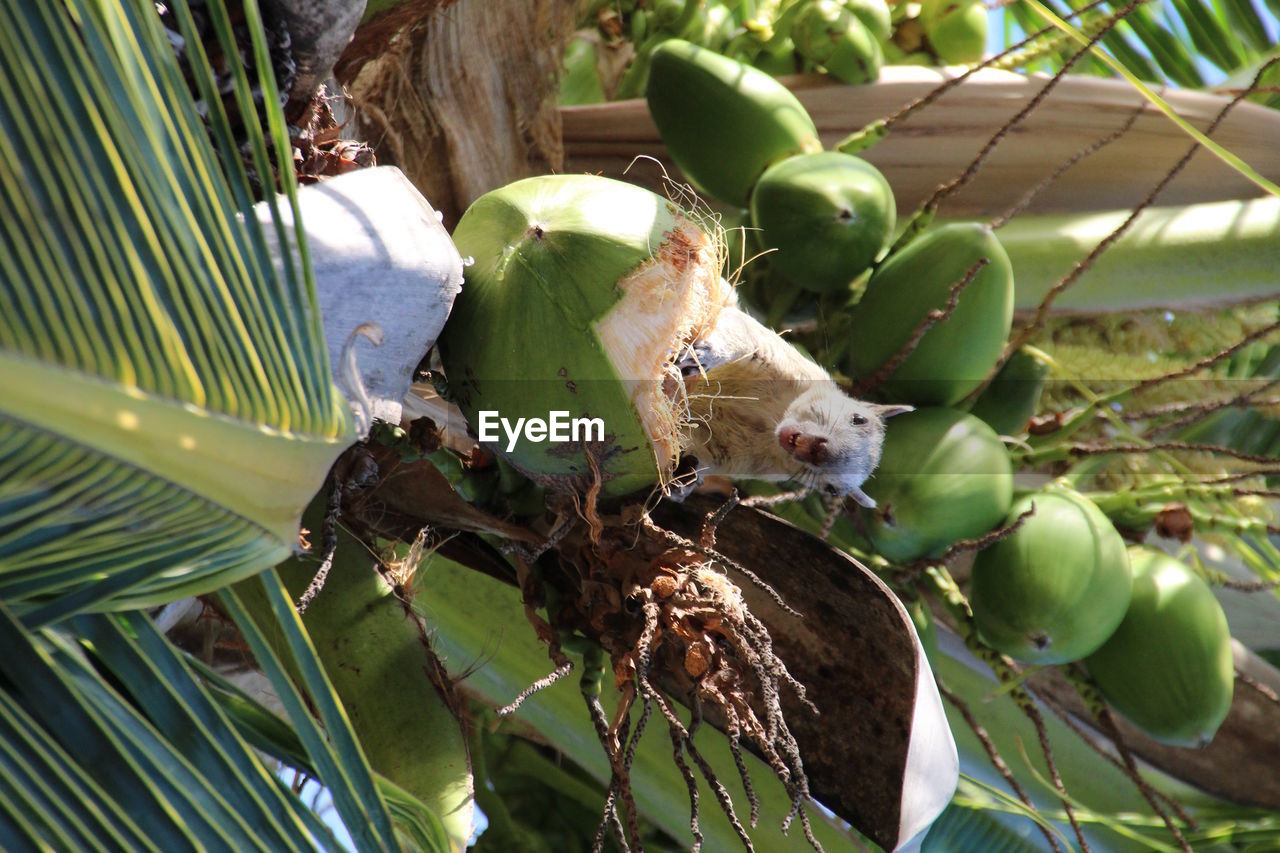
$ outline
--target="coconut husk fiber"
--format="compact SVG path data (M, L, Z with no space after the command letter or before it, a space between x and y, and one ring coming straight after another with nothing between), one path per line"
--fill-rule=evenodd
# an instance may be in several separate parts
M334 71L353 101L356 134L375 147L379 163L397 165L443 215L450 230L467 206L486 191L526 176L563 170L563 148L556 99L563 46L573 32L574 4L571 0L425 0L401 3L363 22Z

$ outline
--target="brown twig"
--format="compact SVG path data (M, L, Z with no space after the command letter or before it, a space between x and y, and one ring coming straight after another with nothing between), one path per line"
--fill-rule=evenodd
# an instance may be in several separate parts
M707 514L704 520L701 533L701 541L702 547L709 550L714 549L716 538L716 531L719 525L740 502L738 491L734 489L730 496L722 506Z
M1076 443L1068 446L1067 451L1073 456L1087 456L1111 454L1144 454L1156 451L1200 452L1226 456L1241 461L1265 465L1274 465L1277 457L1268 455L1251 454L1221 445L1179 441L1163 441L1139 444L1092 445Z
M922 211L935 211L944 199L967 184L978 172L1000 142L1042 104L1076 63L1082 59L1117 24L1133 13L1144 0L1132 0L1128 5L1114 13L1109 26L1104 27L1090 38L1087 43L1069 57L1063 65L1021 109L992 135L962 173L938 187L922 207Z
M1149 803L1165 824L1167 828L1185 853L1191 853L1191 848L1184 836L1165 810L1158 805L1147 784L1138 771L1135 759L1120 733L1111 713L1104 705L1096 716L1103 728L1104 732L1116 747L1127 770L1127 775L1133 780ZM1188 817L1179 808L1179 814L1185 822L1191 823Z
M1034 812L1035 807L1025 790L1018 781L1007 764L1000 755L988 732L976 718L967 703L947 687L935 676L936 683L941 695L958 710L971 730L979 740L992 765L1014 792L1020 801ZM1061 853L1061 846L1048 828L1037 822L1036 825L1054 850Z
M616 741L611 735L609 721L597 695L585 695L586 701L594 728L611 768L611 777L602 815L593 846L593 853L603 852L605 834L611 827L621 851L630 851L626 830L618 813L618 800L622 799L624 811L628 814L628 825L635 823L631 818L636 809L629 785L629 775L618 760Z
M1232 398L1204 401L1181 401L1154 406L1140 410L1127 410L1118 414L1122 420L1131 422L1173 415L1191 415L1191 419L1177 425L1182 426L1225 408L1247 408L1280 405L1280 397L1266 397L1259 399L1258 395L1280 384L1280 379L1274 379L1260 386L1241 393ZM1171 424L1163 424L1158 428L1163 430L1171 427Z
M1172 380L1186 377L1211 367L1230 357L1248 345L1280 330L1280 320L1252 332L1233 344L1216 353L1182 369L1141 381L1131 389L1130 393L1136 395L1152 387Z
M557 682L567 675L573 668L573 662L567 658L549 674L527 686L513 701L495 712L501 717L507 716L517 711L527 698L537 692Z
M694 841L690 851L700 851L703 840L700 828L699 803L699 793L695 775L684 758L687 731L665 698L650 682L649 675L653 652L661 638L661 629L659 623L660 605L651 599L644 604L644 627L640 638L636 645L635 680L641 694L646 700L655 704L668 723L673 759L686 784L690 801L690 828Z
M694 705L694 717L688 730L684 745L687 752L698 767L711 789L732 827L747 851L754 853L754 846L749 835L737 816L732 800L727 790L720 781L710 764L697 749L694 743L694 736L701 723L701 704L695 700Z
M1027 191L1012 205L988 224L993 229L999 229L1015 216L1025 210L1038 195L1056 182L1068 171L1078 163L1123 137L1133 126L1146 109L1147 105L1144 101L1133 111L1122 125L1110 133L1078 151L1037 184Z
M926 94L911 101L885 119L881 129L886 131L895 124L918 110L930 105L952 89L960 85L976 73L999 63L1006 57L1015 53L1037 39L1052 32L1056 27L1048 25L1002 51L979 63L968 68L961 74L941 84ZM1100 6L1106 0L1095 0L1091 3L1066 15L1065 20L1075 18ZM1011 3L1018 0L1006 0Z
M1010 535L1020 528L1035 511L1034 502L1031 507L1021 513L1012 523L995 529L979 537L957 541L947 548L941 556L920 559L907 566L895 581L902 589L911 586L922 573L932 566L945 565L957 554L982 550Z
M1059 719L1064 724L1098 755L1105 760L1134 783L1140 793L1174 836L1185 847L1186 842L1160 803L1165 802L1189 828L1196 829L1195 823L1176 800L1150 786L1137 770L1136 764L1128 763L1110 754L1075 720L1067 709L1058 702L1041 693L1039 697ZM1123 742L1109 736L1118 751L1122 753L1128 750Z
M1023 712L1031 721L1036 730L1041 749L1054 787L1058 793L1069 821L1074 831L1082 853L1089 853L1090 846L1084 836L1073 807L1067 797L1067 793L1058 770L1049 741L1046 727L1042 716L1028 697L1028 702L1019 704Z
M1269 580L1247 581L1228 579L1211 585L1251 594L1274 590L1280 587L1280 579Z
M1015 352L1043 327L1053 302L1085 272L1090 268L1097 259L1125 234L1145 209L1151 205L1165 188L1190 162L1201 147L1200 142L1194 142L1176 164L1162 177L1119 226L1099 242L1083 260L1077 262L1069 272L1049 289L1037 307L1035 314L1011 339L1006 348L1002 362L1007 359L1008 355ZM1235 97L1222 108L1204 132L1205 137L1211 136L1234 107L1246 96L1247 92ZM1276 57L1264 64L1253 80L1250 89L1258 84L1261 75L1280 59ZM1136 7L1136 3L1126 8L1126 13Z
M1280 476L1280 467L1263 468L1230 474L1206 480L1199 481L1199 485L1213 485L1230 483L1262 477L1271 477Z
M338 546L337 523L340 515L343 492L341 478L331 477L325 515L322 524L322 560L313 578L306 589L295 604L296 611L301 615L306 611L309 605L323 587L332 568Z

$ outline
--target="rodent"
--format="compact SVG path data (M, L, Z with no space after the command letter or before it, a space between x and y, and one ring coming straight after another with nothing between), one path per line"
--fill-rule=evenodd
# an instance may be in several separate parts
M815 488L833 496L849 496L865 507L874 508L876 502L861 489L879 462L887 417L913 410L911 406L875 404L848 396L822 367L736 305L736 301L723 308L711 330L696 341L677 363L684 377L692 424L686 455L691 456L698 479L707 474L775 481L793 480L802 487ZM677 489L673 496L680 498L698 484L694 482Z

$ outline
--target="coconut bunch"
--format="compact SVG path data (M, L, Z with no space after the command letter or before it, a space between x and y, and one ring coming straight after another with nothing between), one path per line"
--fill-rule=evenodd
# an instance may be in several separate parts
M551 550L520 554L523 601L561 674L568 671L566 650L606 651L625 704L670 710L671 695L696 696L773 763L781 778L799 778L769 697L792 690L780 661L753 659L742 650L767 648L735 588L712 568L712 551L655 527L643 507L674 483L692 426L691 383L680 367L733 302L724 259L751 259L738 290L760 315L796 329L794 339L852 395L916 409L888 422L878 470L865 487L876 506L779 507L780 512L817 532L833 521L832 540L881 573L913 607L922 639L940 617L997 670L1013 679L1024 665L1088 673L1114 708L1155 738L1187 745L1212 739L1230 704L1229 632L1206 584L1193 571L1156 571L1126 547L1112 507L1062 481L1032 490L1015 488L1014 469L1027 462L1016 444L1030 438L1050 365L1033 347L1010 351L1015 269L992 228L972 223L899 222L892 188L872 166L851 153L824 150L813 122L796 99L767 73L679 39L665 39L649 56L646 98L669 155L695 192L747 225L733 232L646 190L595 176L549 176L520 181L484 195L466 212L453 237L469 265L465 285L439 344L447 388L475 432L487 413L525 424L562 411L568 420L599 420L603 432L552 444L544 423L537 438L506 443L476 434L498 460L498 488L547 538ZM592 710L613 777L606 821L626 822L630 715ZM511 500L527 480L546 490L520 510ZM971 556L973 570L956 587L947 570ZM921 595L932 582L941 606L921 607ZM690 744L668 715L676 742ZM1136 668L1163 676L1144 681Z
M566 49L560 104L580 105L639 96L644 91L655 49L668 39L684 40L775 76L814 72L854 85L876 81L883 64L972 64L983 58L987 32L986 9L980 0L931 0L923 3L876 0L780 0L751 4L713 0L595 0L582 11L575 36Z
M484 195L467 210L454 233L455 243L470 260L465 285L439 343L449 392L474 428L488 412L498 412L510 422L566 411L570 419L601 420L603 434L561 444L524 441L492 445L502 465L544 488L549 496L534 514L557 508L559 530L576 529L530 569L523 590L527 613L561 674L574 665L565 652L584 654L585 684L610 672L621 699L610 716L596 698L588 702L612 772L603 824L616 825L621 839L636 842L638 814L629 783L636 741L655 707L670 727L681 772L710 772L675 710L675 700L700 702L724 727L734 749L747 738L782 779L809 834L802 806L809 797L799 750L782 714L781 690L804 691L771 650L769 631L748 609L737 586L697 547L639 518L637 502L670 485L692 426L685 383L675 361L713 326L733 291L720 274L724 260L721 236L671 201L631 185L593 176L548 176L520 181ZM719 801L749 848L749 838L727 794ZM566 522L575 515L587 518L587 526ZM622 516L597 509L621 506ZM644 706L638 724L630 711Z
M917 407L888 421L880 465L865 489L877 506L849 508L852 523L837 528L836 538L892 575L912 577L961 553L977 551L964 605L949 617L963 621L984 647L1015 662L1059 666L1083 661L1115 708L1156 739L1194 745L1210 739L1226 715L1232 688L1227 624L1205 581L1167 557L1132 559L1114 522L1085 494L1056 483L1038 491L1014 490L1015 459L1006 442L1028 434L1050 369L1040 352L1026 347L1006 356L1013 316L1015 270L995 233L985 225L959 222L921 228L922 217L899 229L892 190L875 168L852 154L822 150L812 121L789 91L759 70L686 42L669 40L653 52L646 98L671 159L695 188L729 207L726 220L743 222L730 256L753 260L742 275L745 298L771 321L802 329L795 337L853 393ZM793 510L792 519L830 528L830 507L810 501L811 515ZM1162 687L1136 675L1143 667L1166 678ZM1156 588L1195 589L1178 595Z

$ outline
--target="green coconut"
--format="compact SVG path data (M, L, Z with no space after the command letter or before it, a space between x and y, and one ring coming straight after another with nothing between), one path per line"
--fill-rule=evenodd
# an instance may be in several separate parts
M991 228L974 223L954 223L929 231L887 258L871 277L860 302L853 308L849 332L852 341L845 365L848 375L860 379L872 375L904 348L929 312L945 308L951 290L980 259L988 261L961 292L952 315L927 330L916 347L879 387L887 399L918 405L953 405L975 390L998 361L1012 323L1014 292L1013 272L1007 255Z
M781 76L799 73L799 59L794 44L790 38L784 38L775 43L771 41L760 47L751 59L752 66L772 76Z
M923 0L919 18L933 53L945 63L964 64L981 61L985 51L987 38L987 10L982 0Z
M821 67L831 76L846 83L855 85L875 81L884 62L883 52L877 37L860 15L836 0L810 0L797 15L791 26L791 36L797 50L804 58ZM876 16L867 15L873 22L872 26L879 27L881 22Z
M1086 667L1110 704L1139 728L1157 740L1181 746L1202 746L1211 740L1228 713L1232 702L1234 674L1229 627L1223 611L1208 584L1177 560L1159 551L1137 547L1129 549L1134 582L1132 597L1122 622L1109 639L1085 661Z
M823 294L846 289L888 247L896 222L896 208L892 188L876 167L857 157L835 151L793 156L771 166L759 179L751 199L752 221L766 247L776 250L769 257L770 263L806 289Z
M565 49L563 61L563 71L560 82L559 102L561 106L595 104L604 102L606 98L598 68L598 52L596 43L592 38L577 36L571 40Z
M877 501L877 509L868 512L867 532L877 552L892 561L902 563L939 552L958 540L982 536L1000 523L1009 511L1013 488L1012 466L1001 440L984 422L972 416L946 408L921 408L886 421L886 435L878 469L863 489Z
M721 279L718 243L674 204L646 190L590 174L527 178L483 195L466 211L452 236L461 254L473 260L438 345L451 392L478 437L525 475L555 490L586 489L598 481L606 498L668 482L688 428L674 358L694 339L705 332L729 297L729 286ZM512 443L501 425L482 435L482 415L491 426L498 417L511 425L537 418L548 424L558 411L561 423L581 422L577 437L566 427L567 441L527 434ZM598 418L601 429L585 424Z
M882 0L841 0L843 6L855 15L867 28L877 41L883 44L889 41L892 29L891 14L887 3Z
M1037 410L1049 370L1048 363L1024 348L1014 353L1005 363L992 381L976 400L970 412L984 421L1000 435L1016 436L1026 431L1029 421Z
M746 207L754 183L768 166L786 156L823 150L813 121L793 94L765 72L679 39L668 40L653 50L646 92L649 110L672 160L698 191L739 207Z
M1130 602L1132 579L1125 543L1106 516L1087 498L1066 490L1033 493L1015 501L1005 522L1011 524L1033 504L1036 512L1009 536L978 553L973 565L969 597L979 635L986 644L1020 661L1038 664L1056 664L1078 660L1096 651L1118 627Z

